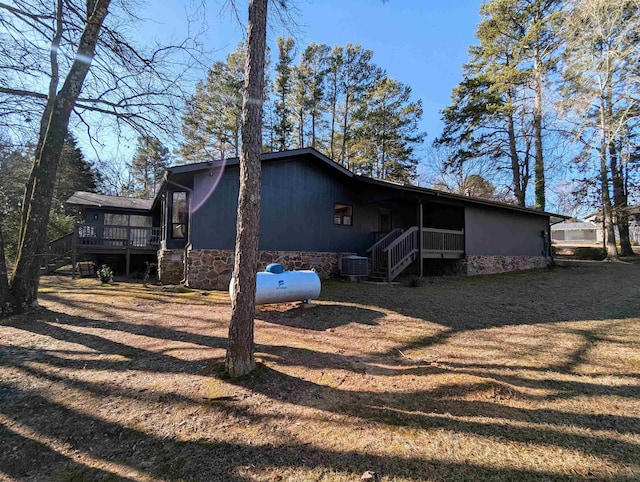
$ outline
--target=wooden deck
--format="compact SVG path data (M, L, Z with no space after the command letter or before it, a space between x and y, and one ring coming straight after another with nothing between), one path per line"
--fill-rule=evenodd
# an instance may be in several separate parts
M77 224L74 229L72 244L73 248L78 252L86 253L95 252L107 253L105 252L118 253L126 251L143 252L155 252L159 248L160 240L160 227L143 227L108 225L99 225Z
M160 245L161 227L145 227L110 225L99 225L79 224L74 227L72 242L72 263L75 275L78 255L86 254L119 254L125 256L126 270L125 275L130 275L131 255L142 254L155 254Z

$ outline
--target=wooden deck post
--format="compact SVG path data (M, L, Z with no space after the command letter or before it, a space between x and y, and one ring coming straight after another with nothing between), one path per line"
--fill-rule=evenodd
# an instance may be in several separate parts
M128 277L130 273L130 250L131 249L127 248L125 253L126 261L126 276Z

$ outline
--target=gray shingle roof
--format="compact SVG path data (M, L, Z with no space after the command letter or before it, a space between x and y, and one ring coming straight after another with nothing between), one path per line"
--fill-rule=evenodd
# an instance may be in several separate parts
M92 207L144 210L147 211L151 210L153 200L149 199L145 199L111 196L93 193L78 191L73 194L65 203L71 205Z
M561 230L578 230L593 229L597 229L598 227L596 224L588 222L562 222L564 223L559 223L552 226L552 231Z

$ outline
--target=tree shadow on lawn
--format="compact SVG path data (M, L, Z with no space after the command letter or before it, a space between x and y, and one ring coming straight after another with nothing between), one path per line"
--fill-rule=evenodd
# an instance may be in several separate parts
M286 438L277 444L249 444L229 442L183 441L172 438L160 438L151 434L70 409L36 392L20 390L18 394L19 400L11 409L0 403L0 411L10 422L64 446L67 453L84 454L90 450L91 462L75 460L48 444L35 441L16 430L0 425L0 473L18 479L46 474L52 480L138 480L149 476L169 480L215 480L238 481L256 480L254 474L264 470L272 472L268 480L277 480L277 473L291 469L319 470L319 475L330 476L336 472L357 477L365 470L373 469L390 478L401 477L415 481L428 479L447 480L576 480L575 476L565 476L543 470L522 470L434 460L425 460L408 456L386 456L350 451L335 451L315 448L311 445L295 443ZM73 427L74 434L62 441L58 438L64 427Z
M404 351L436 345L461 332L508 326L540 324L582 320L607 320L638 317L640 313L640 271L637 266L617 263L601 264L597 263L541 271L514 273L464 278L454 278L416 288L398 285L377 286L349 283L325 283L321 299L376 307L443 326L445 330L433 335L418 338L397 349Z
M318 331L324 331L353 323L362 325L377 326L380 320L387 315L379 310L339 304L326 303L316 304L308 308L303 305L284 304L259 307L256 311L255 318L269 323L295 328Z
M182 478L194 477L203 480L246 480L237 470L249 464L256 470L274 467L285 469L301 467L350 472L355 475L372 468L390 477L404 477L411 480L494 478L504 480L576 480L556 473L499 468L399 456L385 456L319 449L292 441L285 433L279 445L255 446L237 442L180 441L174 438L162 439L145 432L77 412L47 398L47 394L9 386L12 395L0 401L0 408L6 417L48 437L56 438L64 426L78 434L65 442L74 450L86 451L96 436L105 442L93 456L159 477ZM401 392L352 391L318 384L262 365L254 374L235 385L275 400L357 418L364 424L380 424L424 430L439 429L520 443L562 447L623 464L637 464L638 445L602 434L592 436L564 431L570 426L632 434L640 434L640 419L633 417L581 414L562 411L522 409L495 402L460 399L467 395L492 388L493 382L459 384L434 390ZM121 355L119 360L72 360L60 355L59 351L25 347L2 347L0 364L17 368L32 377L49 380L66 388L85 390L100 396L168 404L186 403L246 418L251 423L258 424L267 417L237 402L212 405L208 400L196 400L173 393L142 392L92 381L73 379L68 375L38 368L44 364L48 367L114 371L114 378L133 371L167 374L202 374L208 372L202 361L188 361L108 339L103 336L75 331L76 327L98 328L113 333L134 334L166 340L188 341L206 348L220 349L227 343L223 338L173 330L165 327L132 324L127 322L94 320L41 310L38 322L15 318L5 325L85 347L105 355ZM420 376L444 372L436 367L395 362L383 368L369 363L370 358L321 353L293 347L261 344L257 350L283 364L338 368L355 371L355 366L389 376L410 373ZM31 446L33 440L14 432L6 439L0 439L0 465L10 476L21 477L25 470L47 470L45 465L28 460L7 465L2 461L12 454L13 446ZM596 384L562 381L557 388L567 397L609 393L611 388ZM90 472L98 469L86 466L61 455L52 462L71 472L87 473L89 479L107 474ZM639 397L638 386L616 387L618 396ZM514 376L503 378L516 387L525 382ZM39 443L31 448L49 454L52 449ZM525 422L536 426L521 426ZM547 380L539 383L547 387Z

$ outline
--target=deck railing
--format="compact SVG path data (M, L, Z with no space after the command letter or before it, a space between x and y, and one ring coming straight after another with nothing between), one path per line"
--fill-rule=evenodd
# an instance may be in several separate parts
M401 236L404 231L403 229L397 228L388 233L367 250L367 252L371 252L371 268L373 273L383 268L387 259L387 254L385 251L386 248L400 236Z
M427 251L435 251L443 253L464 253L464 230L447 230L441 229L423 228L422 245L422 250Z
M70 255L72 249L73 233L69 233L54 240L49 242L45 248L41 261L41 266L45 268L47 275L50 271L49 264Z
M72 249L73 233L69 233L54 240L48 243L47 250L47 255L54 257L63 256L69 253Z
M386 247L385 251L387 255L388 281L392 281L406 266L408 260L413 261L418 250L418 241L417 239L418 227L415 226L410 228Z
M97 225L79 224L75 226L73 238L73 245L79 247L92 247L116 249L139 248L157 249L159 246L161 229L158 227L145 227L110 225Z

